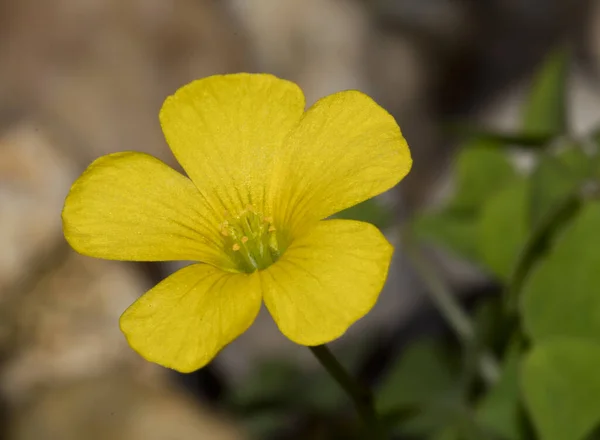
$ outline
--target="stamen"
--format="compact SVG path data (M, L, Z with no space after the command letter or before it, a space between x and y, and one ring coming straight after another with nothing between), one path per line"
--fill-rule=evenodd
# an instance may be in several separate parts
M262 215L249 203L240 213L223 221L220 226L220 232L223 237L225 249L240 271L249 273L266 268L276 261L285 249L283 238L274 225L272 217Z

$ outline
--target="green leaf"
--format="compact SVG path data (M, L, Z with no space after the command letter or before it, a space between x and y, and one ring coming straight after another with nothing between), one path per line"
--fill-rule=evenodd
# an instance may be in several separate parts
M517 180L496 194L487 201L482 211L478 226L478 234L481 256L483 261L492 272L502 279L507 279L510 275L514 265L525 242L529 231L528 224L528 206L529 184L524 180Z
M582 340L572 339L557 339L537 345L525 360L521 373L521 380L525 401L541 440L583 440L600 421L600 348L598 344Z
M453 388L455 377L447 364L443 351L437 342L430 340L420 340L409 347L381 385L380 389L376 396L376 403L379 410L383 412L393 410L399 407L429 402L449 393Z
M432 440L460 440L461 436L460 435L459 429L455 426L451 426L445 428L435 435L433 436Z
M410 346L381 385L376 396L376 407L392 427L398 427L400 432L415 435L428 435L441 429L453 420L455 408L463 405L457 385L458 381L456 375L450 366L443 350L440 344L431 340L421 340ZM398 426L398 421L389 415L400 414L402 424Z
M577 177L581 180L592 177L593 169L593 159L590 155L585 153L579 144L570 143L557 154L557 156L560 162L565 165L572 175Z
M532 227L535 228L557 204L576 188L582 178L576 175L572 167L580 166L572 162L577 159L570 154L562 157L558 157L543 153L531 177L531 188L530 219Z
M475 229L476 221L470 216L459 216L447 211L443 211L438 213L425 213L420 215L413 220L412 227L415 234L420 239L432 241L448 249L461 257L474 261L479 260L476 227Z
M479 422L488 429L507 440L519 440L523 438L521 430L519 414L520 404L519 374L520 360L520 354L515 350L508 354L500 379L493 388L488 392L480 403L477 411Z
M578 188L556 203L547 214L531 232L521 251L512 271L504 297L507 312L511 315L516 315L523 286L534 266L546 256L555 238L578 214L583 204L583 200Z
M480 260L478 247L477 224L477 218L482 207L491 196L517 178L515 171L505 152L496 148L494 143L488 142L471 142L463 147L458 155L455 165L456 183L455 195L446 208L434 213L424 213L416 217L413 223L413 229L416 235L422 239L431 240L445 247L458 255L475 262Z
M348 402L348 397L338 383L328 374L322 370L318 370L312 374L306 374L303 381L304 385L299 392L298 398L303 402L305 407L322 414L332 413Z
M561 234L555 239L553 248L547 257L538 264L524 284L521 299L521 311L525 330L533 340L539 342L557 336L566 336L583 338L600 342L600 202L592 202L583 206L571 223L565 226Z
M528 134L536 134L559 135L564 134L568 131L567 118L566 94L569 57L567 49L561 48L551 53L544 62L540 70L535 76L526 102L523 109L523 131Z
M472 416L466 409L462 414L455 414L451 423L433 436L431 440L497 440L497 437L491 435L476 424Z
M468 213L475 213L479 211L483 203L494 193L516 178L516 172L505 151L499 150L494 142L471 142L462 148L456 160L456 172L457 178L455 195L448 208L453 212Z
M332 216L334 218L356 220L370 223L381 229L388 228L394 224L394 216L390 209L386 208L377 198L372 198L342 211Z
M290 388L300 388L298 379L302 376L302 371L294 365L285 361L275 360L268 360L263 363L258 365L252 372L249 378L241 384L233 388L229 400L233 405L241 407L250 407L254 405L262 406L265 403L273 404L287 402L294 399L294 394L290 395Z
M269 411L254 414L250 417L243 418L240 422L244 429L252 439L260 439L271 438L276 432L284 430L288 425L289 427L290 419L284 414Z

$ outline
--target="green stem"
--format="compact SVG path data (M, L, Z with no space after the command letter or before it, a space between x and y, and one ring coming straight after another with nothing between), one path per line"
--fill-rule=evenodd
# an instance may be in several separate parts
M417 244L406 230L402 234L405 253L422 281L426 285L428 294L435 305L448 322L463 344L473 348L477 342L474 327L468 315L456 300L454 295L431 268L423 256ZM492 385L498 380L501 370L497 361L491 352L484 350L479 353L477 360L480 374L487 384Z
M372 395L370 391L359 384L344 368L328 348L324 345L314 346L309 348L316 358L337 383L339 384L352 400L357 412L363 421L370 434L369 438L376 440L383 440L387 438L374 407Z

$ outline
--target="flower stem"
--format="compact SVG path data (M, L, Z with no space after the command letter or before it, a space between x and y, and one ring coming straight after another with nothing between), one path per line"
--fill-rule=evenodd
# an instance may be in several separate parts
M339 384L352 400L356 410L369 431L370 437L374 440L386 440L387 436L380 422L374 407L372 394L368 389L360 385L345 369L331 352L325 345L314 346L309 348L324 368L332 377Z

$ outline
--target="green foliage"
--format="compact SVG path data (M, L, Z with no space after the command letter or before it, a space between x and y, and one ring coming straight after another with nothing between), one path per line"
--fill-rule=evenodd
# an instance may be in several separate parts
M302 366L290 361L281 359L271 359L258 364L243 383L237 385L227 397L226 403L229 408L240 416L246 430L256 439L265 439L285 428L289 428L291 415L296 417L300 414L307 417L317 413L325 425L329 426L338 423L337 412L347 404L347 397L337 382L321 368L308 371ZM364 354L362 350L349 347L336 355L346 367L354 367ZM366 343L359 343L359 347L368 347ZM351 426L349 431L356 431L356 426ZM344 438L351 438L344 434Z
M261 364L253 373L247 382L242 386L235 388L235 394L231 395L231 399L236 405L245 406L260 404L265 404L280 400L286 400L287 395L286 390L292 384L296 383L300 374L300 370L294 365L282 360L272 360Z
M441 212L435 213L422 214L414 220L412 225L414 233L417 237L440 244L458 255L476 262L479 256L478 249L477 235L473 232L476 230L476 221L472 216L466 215L458 215L446 210Z
M596 201L600 176L600 129L588 136L597 149L593 155L583 151L580 144L569 140L565 101L569 54L560 49L550 55L533 81L532 89L524 106L521 133L503 134L471 128L465 134L472 140L460 153L454 168L456 191L450 200L436 212L416 216L413 227L419 237L438 243L490 272L505 285L504 308L491 303L477 314L475 348L469 340L464 353L490 347L504 359L499 381L472 395L473 388L463 388L456 404L453 422L438 416L438 425L429 424L428 438L451 440L497 437L506 440L584 440L600 427L600 314L600 201ZM511 166L505 146L533 145L534 167L530 172L519 173ZM426 389L416 392L412 387L419 374L433 374L424 367L412 367L413 372L405 371L394 387L407 390L406 396L429 395ZM477 417L467 417L471 430L460 429L458 423L473 407ZM423 357L422 362L441 362ZM435 379L429 385L436 387ZM519 307L505 306L513 303Z
M395 367L388 375L380 390L377 394L377 408L383 413L417 405L425 405L439 399L444 400L450 395L455 394L454 386L456 378L449 367L444 351L436 341L424 340L416 343L409 347Z
M570 175L577 176L581 179L585 179L592 178L594 174L594 158L584 152L580 145L576 143L567 143L562 150L557 155L560 161L567 169Z
M426 436L434 432L442 433L449 430L454 432L457 424L470 426L469 420L464 421L466 409L464 398L464 390L451 360L440 343L432 340L421 340L410 346L389 374L376 395L376 406L379 413L384 415L390 426L395 427L395 431L408 435Z
M548 154L544 154L540 156L539 162L531 177L531 202L529 208L530 222L533 227L539 226L539 224L557 204L576 188L581 178L568 165L575 166L578 164L570 164L564 159L575 159L570 155L563 157L559 157Z
M526 240L528 234L527 207L529 192L529 186L527 180L516 180L512 184L490 197L482 211L478 227L478 234L482 261L495 274L502 279L507 279L511 273L515 262Z
M502 188L516 177L516 173L505 152L494 142L472 142L463 147L457 159L455 166L457 177L455 196L450 202L448 208L451 212L460 213L476 214L480 208L486 201L490 194Z
M576 339L557 338L537 345L527 357L522 368L522 385L526 403L537 428L540 440L583 440L600 422L600 377L598 373L600 365L600 344Z
M477 415L479 422L489 430L507 440L520 440L524 438L520 421L520 395L519 380L520 354L516 349L508 354L500 379L489 391L478 404Z
M550 255L536 267L524 287L521 308L526 331L534 341L541 341L558 336L569 336L586 338L600 342L600 202L593 202L584 207L578 216L557 239Z
M413 225L416 235L440 244L460 255L472 261L477 261L480 255L479 238L477 231L480 214L490 195L495 193L503 188L516 178L516 172L503 151L494 142L472 142L464 147L460 152L456 161L456 186L455 197L449 201L448 205L438 212L422 214L416 217Z
M561 48L555 51L548 56L540 70L533 80L528 99L523 110L522 127L524 134L538 134L559 135L567 133L567 119L566 92L569 55L567 51Z

